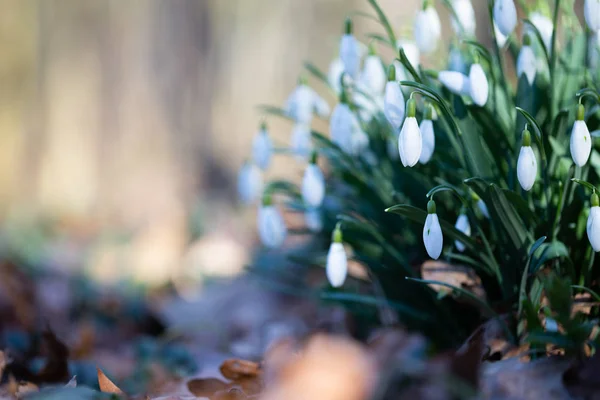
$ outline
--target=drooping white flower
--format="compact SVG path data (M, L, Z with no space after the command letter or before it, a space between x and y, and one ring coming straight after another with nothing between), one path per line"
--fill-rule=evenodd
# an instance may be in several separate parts
M368 90L369 94L376 95L382 95L386 82L386 73L381 58L376 54L374 46L369 46L369 54L365 59L363 68L359 80L362 86Z
M351 110L347 103L347 94L343 91L340 97L340 101L335 107L330 119L330 132L332 142L338 145L341 149L350 154L352 154L354 135L361 134L362 130L357 117Z
M518 159L517 166L517 176L520 184L524 191L529 191L533 186L537 176L537 161L531 145L531 134L526 128L523 133L522 145Z
M439 16L435 8L430 0L424 0L422 9L417 12L414 23L414 35L415 41L421 53L431 53L435 51L440 41L441 31L441 24Z
M332 61L329 67L328 74L328 80L327 78L329 84L335 92L339 95L342 89L341 79L344 72L344 65L341 59L339 57Z
M462 74L466 72L467 68L467 64L466 64L463 56L459 48L455 46L451 46L448 59L448 70L451 71L458 72ZM467 78L465 75L464 77L465 81Z
M579 104L578 106L576 120L573 127L570 140L570 150L572 158L575 164L580 167L585 165L590 157L592 145L592 141L586 122L584 121L585 109L583 105Z
M493 11L494 20L500 31L503 35L508 36L512 33L515 28L517 24L517 11L513 0L495 0Z
M368 150L369 144L369 137L363 129L359 127L353 131L350 142L350 147L348 153L354 156L366 155L364 152Z
M508 39L508 37L501 32L498 27L496 23L494 22L493 26L494 30L494 34L496 39L497 44L499 48L503 48L506 43Z
M455 228L467 236L471 236L471 227L467 215L463 212L461 212L457 219L455 224ZM460 241L455 240L455 246L459 252L463 252L465 249L465 244Z
M404 119L405 113L405 100L399 82L396 81L396 69L394 65L389 66L388 81L385 86L384 103L384 115L394 130L397 131L400 127Z
M307 228L312 232L317 233L321 231L323 227L323 223L322 216L320 209L314 208L307 208L304 214L305 216L305 223Z
M443 236L438 217L436 213L436 206L434 201L430 200L428 203L427 208L428 213L423 230L423 239L426 250L429 256L434 259L437 260L441 254L443 247Z
M246 204L250 204L255 202L259 199L262 192L263 186L261 171L255 164L249 162L245 162L240 170L238 178L238 191L241 201Z
M452 16L452 27L457 35L471 37L475 36L476 26L476 17L474 9L470 0L453 0L451 4L457 17L457 19Z
M259 207L257 219L259 236L263 244L264 245L269 248L276 248L282 245L287 235L287 229L282 215L272 202L272 198L270 193L266 193L263 197L262 205Z
M553 24L552 20L548 17L539 12L532 12L529 17L530 20L540 33L543 43L549 53L551 50L551 45L553 30ZM529 32L530 34L533 32Z
M531 46L531 40L529 35L525 35L523 41L523 45L518 55L516 68L517 70L517 76L520 78L522 74L525 74L529 85L533 85L537 71L537 60L534 52Z
M545 320L545 330L548 332L557 332L558 330L558 324L556 320L550 317L546 317Z
M353 29L351 20L347 18L345 25L345 33L342 37L340 43L340 58L343 62L344 70L348 75L354 79L358 77L360 67L361 55L360 45L352 33Z
M600 0L585 0L584 5L584 12L585 20L589 28L594 32L599 31L600 29Z
M252 158L255 164L260 168L264 170L269 166L272 156L273 149L273 145L268 133L266 123L263 122L258 133L254 136L252 143Z
M474 103L482 108L487 103L489 91L489 86L487 78L481 64L477 63L472 64L470 69L469 76L469 89L471 97Z
M598 195L594 192L591 197L591 207L588 218L586 226L587 234L588 238L593 249L596 252L600 251L600 203Z
M333 232L332 242L327 256L326 271L326 275L331 286L336 288L340 287L344 284L347 274L348 269L346 252L343 245L341 228L340 230L339 224Z
M484 217L489 219L490 215L487 206L483 200L474 192L471 192L472 199L475 201L477 207L481 213Z
M435 146L435 137L433 123L433 107L431 104L427 104L425 108L425 113L424 118L421 123L419 127L421 132L422 138L422 149L419 161L422 164L426 164L431 158L434 152Z
M328 102L315 92L313 90L314 97L313 102L314 100L314 110L318 116L322 118L326 118L330 113L330 108Z
M300 79L299 84L289 96L284 107L287 115L298 123L302 123L308 125L312 122L313 116L315 112L321 117L325 117L330 113L329 106L325 100L316 93L313 89L309 87L304 79Z
M452 71L440 71L438 75L438 80L449 90L453 93L459 95L470 95L469 77L468 77L460 72Z
M410 98L407 102L406 108L407 110L407 114L398 137L398 143L399 153L401 161L404 166L413 167L419 160L422 150L422 138L419 126L416 117L416 105L414 99Z
M302 197L306 206L314 208L318 207L322 204L325 194L325 181L323 173L316 162L317 158L316 152L313 152L310 162L307 166L303 177L302 186Z
M311 133L309 126L301 123L296 123L293 128L292 132L291 143L291 149L296 158L300 160L307 160L312 150Z

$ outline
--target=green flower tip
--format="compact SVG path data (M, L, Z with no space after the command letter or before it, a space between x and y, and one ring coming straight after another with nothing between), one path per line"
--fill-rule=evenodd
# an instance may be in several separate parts
M262 120L260 124L260 129L262 132L266 132L268 128L268 126L266 122L266 120Z
M310 164L316 164L318 159L318 155L317 151L313 151L311 154L310 160Z
M273 204L272 191L268 189L263 192L262 203L263 206L269 206Z
M522 135L522 145L525 146L531 146L531 133L526 129L524 129Z
M578 104L576 119L579 121L583 121L585 116L585 106L584 108L583 104Z
M479 64L480 62L480 55L477 51L473 51L473 63L475 64Z
M342 224L338 223L335 228L332 234L332 242L337 243L341 243L343 242L343 238L341 229L341 225Z
M373 56L377 55L376 47L374 43L375 42L370 42L369 46L368 47L368 54L369 56Z
M531 46L531 38L529 34L525 34L523 38L523 46Z
M430 200L427 205L427 208L428 214L435 214L436 212L436 204L434 200Z
M591 206L594 207L600 206L600 199L597 193L594 192L591 197Z
M352 34L353 32L353 23L351 19L349 18L347 18L345 22L345 31L344 29L345 34Z
M426 120L433 120L433 115L434 111L433 106L431 103L427 103L425 107L424 118Z
M430 7L433 6L433 0L424 0L422 4L422 9L425 10Z
M478 196L478 194L473 191L471 191L471 195L472 199L476 202L480 200L482 199Z
M393 63L389 66L388 71L388 81L396 81L396 69L394 64Z
M349 104L348 97L348 95L345 89L343 87L342 90L340 94L339 101L342 104Z
M407 107L406 105L407 113L407 117L416 117L416 103L414 99L410 98L409 99L407 102Z
M308 84L308 80L307 80L306 76L302 75L298 77L298 85L306 85Z

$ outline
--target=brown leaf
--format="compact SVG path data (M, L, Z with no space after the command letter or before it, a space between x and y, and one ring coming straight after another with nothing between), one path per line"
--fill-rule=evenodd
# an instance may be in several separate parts
M256 378L260 377L262 372L259 364L255 362L245 360L235 359L228 359L223 362L220 368L221 374L226 378L235 381L246 378Z
M187 382L187 386L189 391L193 394L198 397L211 397L217 392L225 390L230 386L219 379L215 378L196 378L198 379L193 379Z
M209 398L212 400L242 400L247 399L247 397L245 393L241 390L237 388L231 388L231 389L224 391L220 391L216 393L212 396Z
M480 279L472 269L464 266L459 266L453 265L440 261L426 261L421 268L423 279L428 280L433 280L443 282L469 291L481 299L485 299L486 295ZM431 284L430 287L436 291L444 293L450 293L452 289L442 285Z
M44 348L44 352L47 356L47 360L44 367L36 376L36 383L58 383L67 381L70 377L68 365L69 350L66 345L62 343L48 327L46 331L42 333L42 341Z
M123 394L122 390L115 385L102 371L100 368L97 368L98 382L100 389L100 391L104 393Z

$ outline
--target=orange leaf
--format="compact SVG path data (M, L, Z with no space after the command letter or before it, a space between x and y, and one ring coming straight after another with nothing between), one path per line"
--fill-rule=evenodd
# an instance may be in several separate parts
M228 379L235 381L245 378L255 378L260 376L262 371L259 364L255 362L245 360L233 359L228 359L223 362L220 368L222 375Z
M98 381L101 392L105 393L122 394L123 394L122 390L115 385L100 369L101 368L97 368Z

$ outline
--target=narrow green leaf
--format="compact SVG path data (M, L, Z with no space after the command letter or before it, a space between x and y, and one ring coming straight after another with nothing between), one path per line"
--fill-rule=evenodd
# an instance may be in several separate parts
M257 108L260 112L271 115L277 116L288 120L293 121L293 119L292 118L288 116L287 112L283 109L279 107L270 105L258 105Z
M482 44L474 40L462 40L462 42L471 46L475 48L481 56L485 59L487 63L491 66L493 62L492 63L493 58L491 54L487 48Z
M378 17L380 22L388 35L389 41L392 46L396 46L396 37L387 17L381 8L378 4L376 0L368 0L369 4L373 7Z
M524 19L523 23L527 24L534 33L539 42L540 46L543 50L544 55L547 63L550 69L550 64L551 60L550 55L549 55L543 38L541 34L537 28L535 24L534 24L528 19Z
M398 60L402 64L418 83L422 84L423 82L421 78L416 70L407 57L403 48L399 48L399 56Z
M529 257L532 257L536 250L544 243L547 238L546 236L542 236L534 242L530 248L529 253L528 252Z
M328 87L330 87L327 75L323 72L320 69L310 62L309 63L308 61L304 63L304 67L315 77L323 83Z
M578 184L583 186L587 188L593 192L598 192L598 191L595 186L588 182L580 179L574 178L572 178L571 181Z

